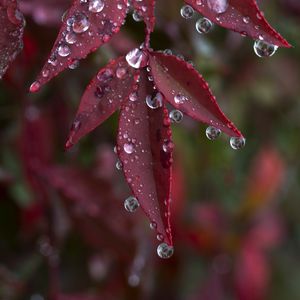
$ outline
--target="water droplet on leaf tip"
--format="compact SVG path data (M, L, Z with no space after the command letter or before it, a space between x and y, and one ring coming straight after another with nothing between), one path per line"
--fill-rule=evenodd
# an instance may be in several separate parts
M165 243L160 243L162 244L158 245L157 249L157 253L159 257L163 259L167 259L171 257L172 256L174 252L174 248Z
M124 205L125 209L129 212L135 212L138 208L140 205L138 201L135 197L131 196L126 199L125 198Z
M230 140L230 145L232 149L237 150L241 149L245 146L246 142L246 139L242 137L231 137Z

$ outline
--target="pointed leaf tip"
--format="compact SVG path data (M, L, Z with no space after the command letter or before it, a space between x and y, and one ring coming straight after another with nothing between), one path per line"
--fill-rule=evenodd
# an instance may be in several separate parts
M189 5L193 7L196 11L209 19L213 22L225 28L238 32L243 35L247 35L256 40L263 40L268 43L281 47L292 47L275 29L274 30L265 18L263 12L261 12L255 0L205 0L201 1L195 0L183 0Z
M65 69L73 65L101 46L109 41L113 35L119 31L125 19L127 8L127 1L123 0L112 0L98 1L94 3L96 1L85 1L75 0L66 15L55 43L47 62L38 76L36 80L40 87L46 83Z
M135 81L135 70L129 66L124 57L121 57L112 61L105 67L101 69L91 82L83 94L77 114L70 131L69 137L65 145L66 149L71 148L82 137L87 134L98 126L116 111L120 107L123 102L127 100L134 89L136 84Z
M159 241L163 241L169 245L172 245L172 237L170 223L170 195L171 175L172 155L173 145L171 137L170 121L166 121L168 114L162 103L160 107L153 109L148 107L145 100L148 95L152 95L154 92L152 84L148 81L146 72L143 70L135 102L129 101L123 105L120 115L117 143L118 154L123 166L124 174L133 194L138 200L141 207L151 222L151 227L157 231L157 237Z
M217 128L230 136L238 137L242 137L242 134L224 114L218 105L215 98L212 94L207 83L198 72L194 69L192 65L172 55L167 55L160 52L149 52L151 72L158 90L163 94L167 101L175 107L196 120Z

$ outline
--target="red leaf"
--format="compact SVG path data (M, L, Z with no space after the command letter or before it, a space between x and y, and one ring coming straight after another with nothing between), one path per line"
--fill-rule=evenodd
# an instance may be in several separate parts
M74 144L82 137L94 129L99 125L117 110L125 100L127 100L131 92L133 91L135 83L134 76L134 69L129 67L123 56L110 62L106 67L100 70L87 88L83 96L74 122L73 123L69 137L65 147L69 148Z
M133 7L138 14L138 15L142 17L146 25L146 44L148 44L150 37L151 32L153 32L155 24L155 17L154 13L155 5L155 0L133 0Z
M204 0L200 1L196 0L185 0L186 3L192 6L195 10L209 19L213 22L221 26L251 37L256 40L263 38L263 40L271 44L283 47L291 47L289 43L278 33L270 26L264 17L264 14L259 9L255 0Z
M121 26L124 22L126 14L126 1L122 0L115 0L103 1L104 6L93 8L94 11L101 10L98 13L88 10L92 2L82 4L80 0L74 0L73 4L69 10L65 18L47 63L44 66L36 81L30 88L31 92L36 92L43 85L65 69L79 60L86 57L89 53L94 51L99 47L110 40L113 35L119 31Z
M14 60L18 53L22 50L23 46L23 41L22 41L25 22L23 16L17 8L17 2L14 0L9 1L7 0L0 0L0 24L1 28L0 33L0 80L7 69L9 64Z
M189 64L172 55L167 55L157 52L150 52L150 65L152 74L156 85L158 89L172 105L194 119L218 128L230 136L242 137L242 135L229 119L225 116L219 107L214 96L212 95L208 85L197 71Z
M150 109L146 104L145 100L147 95L153 95L153 87L148 80L146 73L142 72L140 86L137 94L138 100L134 102L128 102L122 108L120 116L118 137L117 141L118 145L118 154L123 164L123 168L126 179L134 195L138 200L142 208L152 222L156 224L156 229L162 240L172 246L172 239L170 225L170 193L172 150L170 123L167 111L165 107L161 107L156 109ZM164 145L166 152L162 149Z

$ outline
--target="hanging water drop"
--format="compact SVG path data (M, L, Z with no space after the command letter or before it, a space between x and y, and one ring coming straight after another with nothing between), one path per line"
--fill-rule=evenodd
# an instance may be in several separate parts
M182 121L183 117L183 113L179 110L172 110L169 114L169 118L170 118L172 122L179 123Z
M146 103L148 107L152 109L156 109L160 107L162 107L163 103L163 97L161 93L157 93L153 98L151 95L146 96Z
M135 197L131 196L126 199L125 198L124 205L125 209L129 212L135 212L138 208L140 205L138 201Z
M211 21L209 19L205 18L201 18L196 22L195 26L198 33L202 34L209 33L207 32L211 31L213 25Z
M116 169L120 171L121 169L122 171L123 166L122 162L119 160L117 160L116 165Z
M206 135L209 140L214 140L218 138L221 134L221 130L212 126L209 126L206 130Z
M134 10L132 14L132 16L133 20L137 22L141 22L143 19L143 17L138 11Z
M253 47L254 49L255 54L259 57L270 57L277 51L278 47L278 46L270 44L264 41L260 40L256 40Z
M165 243L161 243L157 248L157 253L160 258L166 259L170 258L173 254L174 252L174 248Z
M230 140L230 145L232 149L237 150L241 149L245 146L246 142L245 138L241 137L231 137Z
M136 69L142 68L147 66L148 62L148 56L146 52L137 48L135 48L126 55L126 60L128 64L132 67Z
M194 10L191 6L187 5L185 5L181 8L180 12L181 16L186 19L188 19L192 18L194 14Z

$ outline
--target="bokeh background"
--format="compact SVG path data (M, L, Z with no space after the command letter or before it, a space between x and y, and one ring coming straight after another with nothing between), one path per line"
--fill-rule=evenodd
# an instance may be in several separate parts
M121 173L115 166L117 159L114 149L117 125L117 114L112 117L68 152L64 152L64 143L84 89L94 74L112 58L124 54L143 41L143 24L134 22L130 14L120 34L109 43L80 63L78 69L65 71L36 94L28 94L28 88L45 61L57 34L63 12L67 9L71 0L20 0L21 8L26 17L24 48L0 84L0 299L61 300L127 299L210 300L300 300L300 159L300 86L299 82L300 62L300 0L259 1L268 20L294 47L290 49L279 49L273 57L265 59L258 58L253 51L253 41L216 26L208 35L201 35L196 32L195 23L199 15L190 20L181 19L179 11L183 1L167 0L157 1L157 26L151 42L154 49L170 49L195 63L196 67L210 84L221 107L247 138L247 145L243 150L235 151L230 148L228 137L224 136L213 142L205 138L205 126L197 123L187 117L179 124L173 125L174 139L176 144L172 206L172 221L174 233L175 255L167 261L159 259L156 254L157 240L142 212L128 214L122 204L130 192Z

